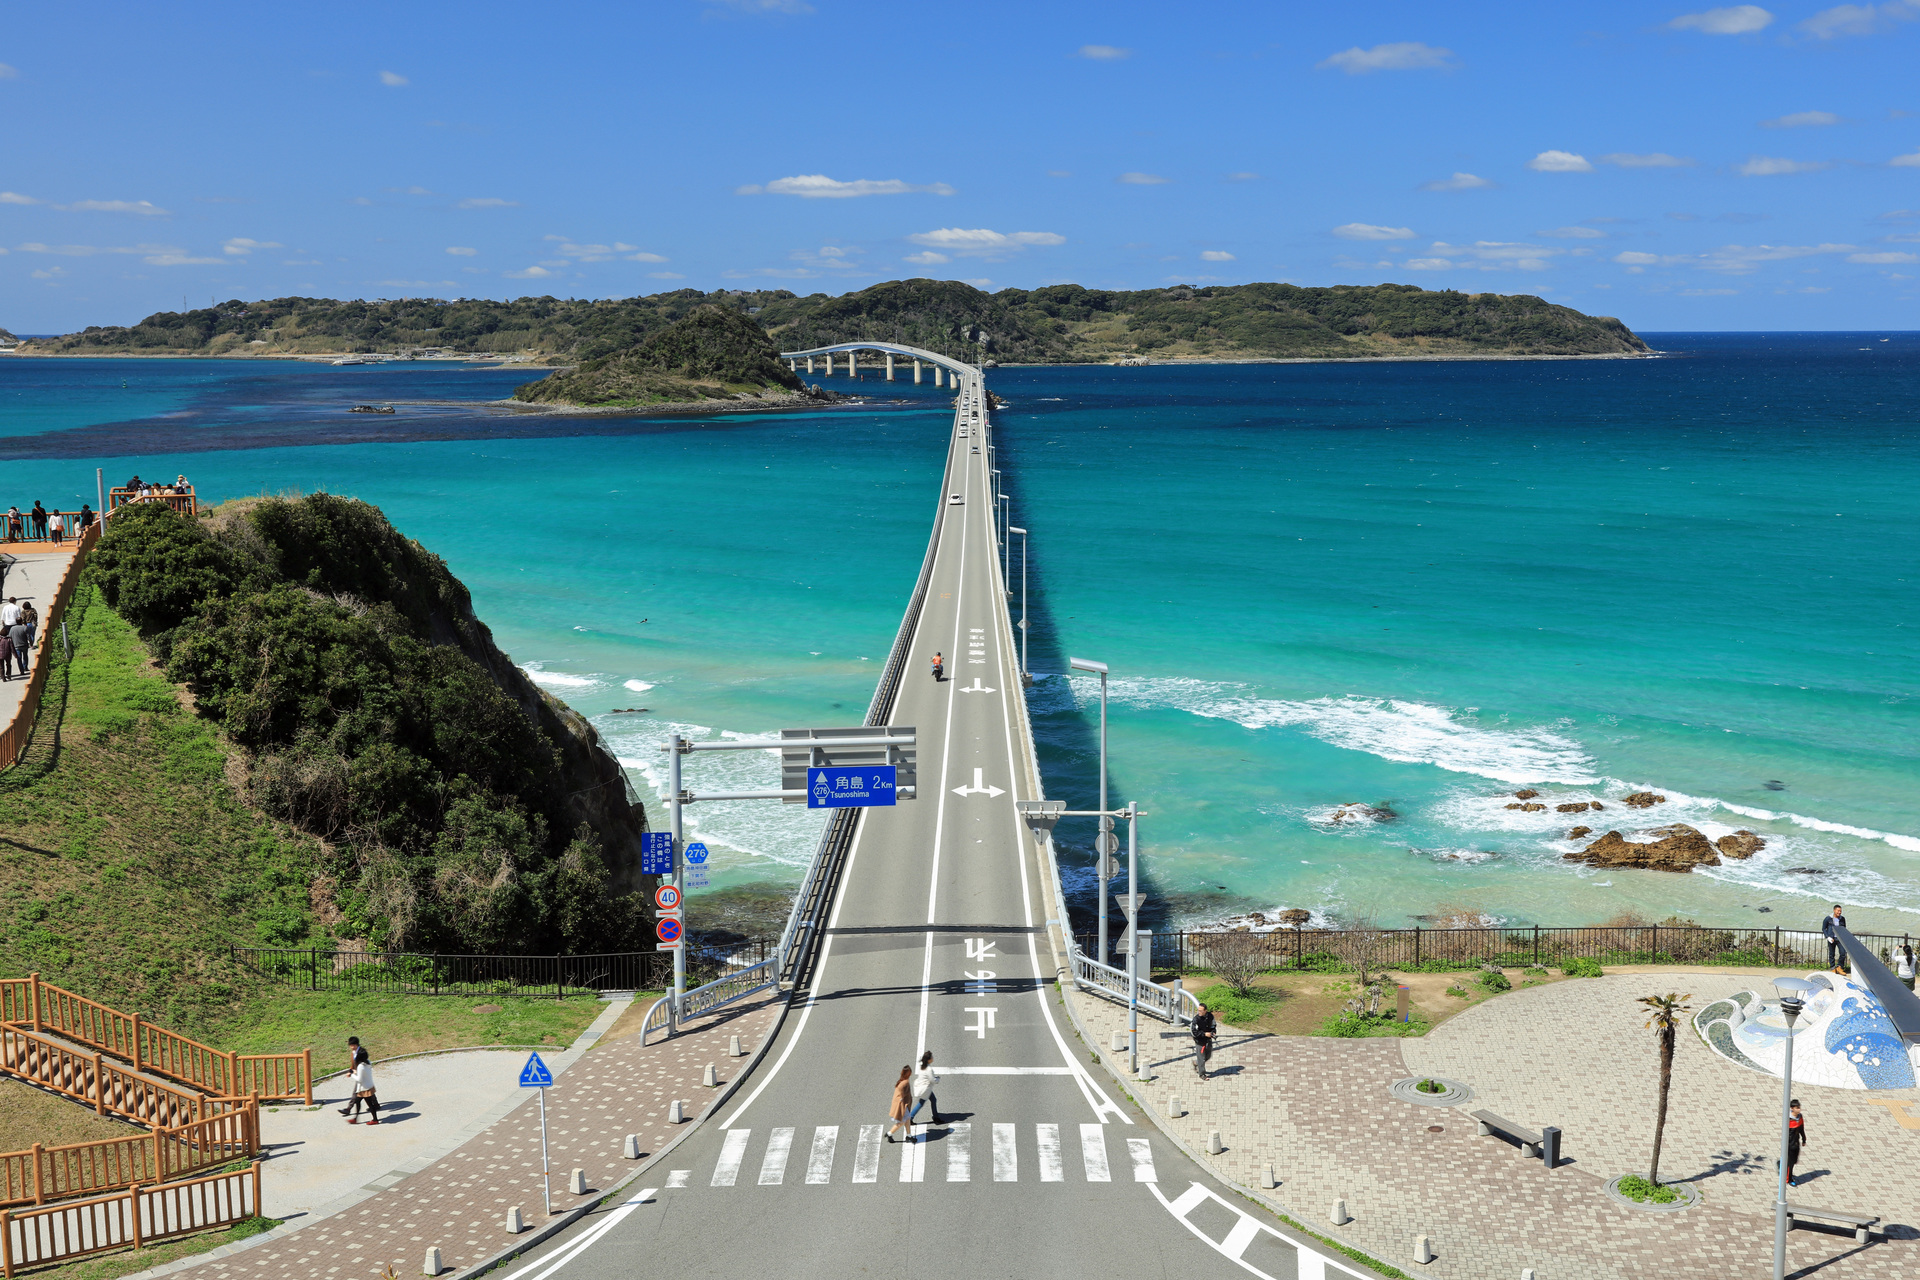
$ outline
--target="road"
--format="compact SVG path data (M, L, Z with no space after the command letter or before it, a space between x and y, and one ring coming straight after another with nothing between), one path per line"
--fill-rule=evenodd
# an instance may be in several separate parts
M1043 925L1042 865L1012 803L1026 795L1017 756L1020 670L999 591L987 448L955 418L944 527L910 665L892 723L917 726L919 798L863 813L812 978L759 1067L720 1110L641 1182L512 1266L516 1280L605 1280L637 1274L698 1277L997 1276L1269 1276L1277 1280L1357 1273L1285 1238L1279 1224L1210 1176L1161 1134L1088 1058L1052 985L1054 963ZM940 1123L915 1125L910 1141L884 1142L892 1085L923 1046L936 1054ZM936 684L928 671L935 651L945 654L949 678ZM982 393L969 378L961 395Z

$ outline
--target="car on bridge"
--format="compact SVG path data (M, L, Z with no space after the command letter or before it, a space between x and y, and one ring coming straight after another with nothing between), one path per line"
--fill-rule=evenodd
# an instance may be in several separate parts
M963 505L964 501L963 497L960 493L950 494L948 501L949 505Z

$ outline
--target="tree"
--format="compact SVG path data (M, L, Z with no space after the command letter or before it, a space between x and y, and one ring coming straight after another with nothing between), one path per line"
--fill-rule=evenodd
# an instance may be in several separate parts
M1273 966L1268 938L1245 930L1206 935L1206 940L1200 950L1206 965L1238 994L1247 995L1253 992L1254 977Z
M1660 1057L1660 1080L1653 1150L1648 1177L1649 1182L1658 1187L1658 1165L1667 1114L1677 1030L1680 1017L1690 1010L1684 1002L1690 999L1690 994L1670 993L1664 996L1656 995L1641 998L1639 1002L1652 1011L1645 1028L1654 1030Z
M1338 929L1328 935L1329 949L1354 971L1356 984L1362 991L1375 984L1382 977L1392 940L1391 935L1378 927L1378 910L1369 905L1340 920Z

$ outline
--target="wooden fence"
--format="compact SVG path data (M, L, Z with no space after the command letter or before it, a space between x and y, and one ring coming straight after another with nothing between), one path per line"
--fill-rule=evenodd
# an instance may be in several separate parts
M250 1159L260 1153L258 1107L249 1099L244 1107L177 1127L156 1127L152 1133L48 1148L37 1143L27 1151L0 1153L0 1206L34 1204L162 1182L241 1159Z
M248 1169L209 1175L182 1182L129 1187L127 1191L98 1199L21 1209L0 1209L0 1274L12 1278L21 1269L124 1248L137 1248L195 1232L228 1226L260 1215L260 1164L256 1161Z
M87 554L98 541L101 525L96 522L80 537L75 552L51 601L43 611L37 631L37 654L31 665L27 687L10 723L0 730L0 771L13 765L24 751L32 730L51 666L51 646L81 575L81 568Z
M247 1055L219 1050L145 1021L142 1015L126 1013L41 980L36 972L23 979L0 979L0 1024L56 1035L129 1062L136 1069L178 1081L211 1094L233 1096L257 1093L261 1098L312 1101L310 1053Z
M134 503L158 503L168 506L180 514L191 516L197 513L197 501L192 485L187 485L183 492L173 492L170 484L165 491L136 491L125 486L115 487L109 491L109 512Z

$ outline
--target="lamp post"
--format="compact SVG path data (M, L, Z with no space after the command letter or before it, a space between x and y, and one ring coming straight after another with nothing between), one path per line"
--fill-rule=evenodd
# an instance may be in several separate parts
M1127 937L1129 994L1128 1011L1130 1073L1136 1077L1140 1074L1138 1011L1139 977L1138 915L1139 909L1137 865L1137 803L1130 802L1125 812L1129 824L1128 847L1128 924Z
M1010 496L1003 493L1000 498L1001 513L1002 545L1003 571L1002 575L1003 589L1006 595L1011 596L1010 584L1008 580L1010 571Z
M1793 1047L1793 1027L1804 1006L1800 993L1812 990L1812 984L1802 979L1780 977L1772 984L1782 992L1780 1007L1787 1031L1784 1050L1781 1145L1777 1181L1774 1234L1774 1279L1785 1280L1786 1242L1789 1223L1786 1196L1791 1112Z
M1107 815L1107 705L1108 667L1104 662L1070 658L1070 669L1099 674L1100 680L1100 746L1098 791L1099 833L1096 839L1096 875L1099 886L1098 917L1098 958L1102 964L1108 963L1108 880L1109 838L1112 828L1112 817Z
M1020 621L1018 625L1021 632L1021 668L1023 687L1031 686L1031 677L1028 662L1027 583L1027 529L1019 527L1009 526L1009 533L1022 536L1022 580Z

